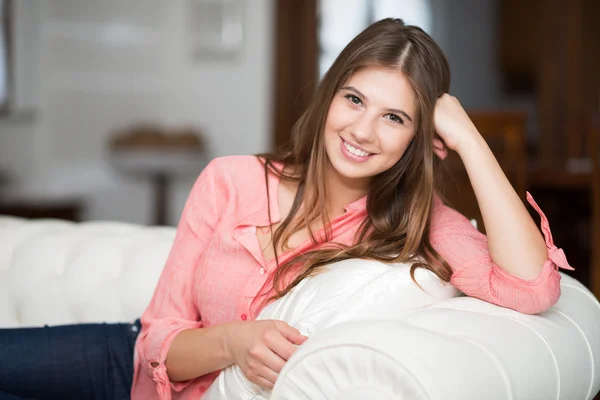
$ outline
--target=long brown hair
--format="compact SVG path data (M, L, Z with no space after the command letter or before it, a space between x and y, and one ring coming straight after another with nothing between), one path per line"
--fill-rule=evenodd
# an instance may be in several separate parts
M282 297L303 279L314 274L327 264L351 258L365 258L388 262L414 262L410 271L412 279L417 267L426 268L448 283L452 270L432 247L429 238L429 222L440 162L434 154L432 142L434 137L433 113L437 98L449 90L450 74L448 62L439 46L421 28L405 25L401 19L384 19L369 26L346 46L322 79L308 108L293 127L289 143L275 153L257 155L265 165L265 180L271 172L281 179L296 182L298 187L290 213L271 236L278 266L273 283L276 293L271 299ZM323 180L327 161L323 133L329 107L335 95L357 70L368 66L380 66L401 71L414 90L418 106L415 137L400 160L390 169L372 178L366 205L368 215L358 230L354 246L333 245L326 204L327 189ZM285 248L291 235L307 227L311 238L317 247L280 265L277 252L278 244ZM320 219L326 236L317 238L310 226ZM294 267L294 275L289 283L282 288L286 276ZM280 168L275 164L282 164L286 169Z

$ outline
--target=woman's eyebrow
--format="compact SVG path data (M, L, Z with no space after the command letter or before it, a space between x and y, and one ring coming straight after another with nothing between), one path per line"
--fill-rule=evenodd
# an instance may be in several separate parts
M352 86L345 86L340 89L345 90L353 92L364 99L368 101L368 97L359 91L359 90ZM402 115L406 118L412 123L413 122L411 117L405 112L402 110L389 108L384 111L388 112Z
M405 112L401 110L395 109L387 109L384 111L391 113L404 115L403 116L406 118L412 123L413 122L411 117Z

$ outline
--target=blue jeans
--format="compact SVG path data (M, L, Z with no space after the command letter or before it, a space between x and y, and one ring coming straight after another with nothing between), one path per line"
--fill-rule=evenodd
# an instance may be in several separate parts
M35 328L0 329L0 400L47 399L107 399L114 400L129 399L133 375L133 354L135 342L141 326L138 319L134 324L88 324Z

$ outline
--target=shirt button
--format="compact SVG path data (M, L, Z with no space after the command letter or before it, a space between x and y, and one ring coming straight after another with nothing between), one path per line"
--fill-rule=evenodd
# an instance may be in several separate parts
M241 317L242 320L246 321L247 319L247 315L246 314L242 314Z
M260 268L259 272L261 273L259 274L265 274L265 272L266 272L264 268Z

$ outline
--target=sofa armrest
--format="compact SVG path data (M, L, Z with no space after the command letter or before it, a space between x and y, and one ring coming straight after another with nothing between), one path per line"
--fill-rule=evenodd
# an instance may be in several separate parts
M433 306L409 312L393 321L344 323L316 333L291 358L282 371L270 399L322 399L333 398L356 399L368 398L387 399L407 398L416 399L459 399L474 398L497 399L591 399L600 389L599 369L600 345L600 308L598 303L579 282L567 277L563 285L563 296L555 307L541 315L525 315L471 298L464 297L447 300Z
M343 324L327 330L309 340L287 363L279 378L271 399L324 398L363 399L367 398L388 399L406 398L411 399L443 399L490 398L505 399L512 398L510 389L505 383L506 371L478 345L462 338L443 335L405 323L385 321L366 326L356 323ZM306 397L296 397L295 393L304 393Z

